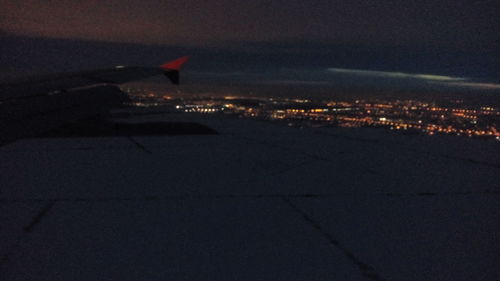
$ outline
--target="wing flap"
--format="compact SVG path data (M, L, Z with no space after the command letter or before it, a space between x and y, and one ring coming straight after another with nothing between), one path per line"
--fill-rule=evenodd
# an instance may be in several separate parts
M0 104L0 121L2 125L0 128L0 146L20 138L33 136L58 127L64 124L104 114L112 107L127 100L127 96L116 86L107 85L78 90L71 92L41 97L39 96L30 98L11 100Z

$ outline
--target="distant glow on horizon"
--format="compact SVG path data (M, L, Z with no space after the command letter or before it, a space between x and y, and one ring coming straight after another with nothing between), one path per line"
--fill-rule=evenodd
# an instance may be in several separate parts
M466 78L449 76L440 75L424 74L419 74L399 72L380 71L368 70L355 69L333 68L328 68L328 71L336 73L353 74L351 75L368 76L388 78L405 78L426 80L433 81L440 81L444 82L457 81L462 81L467 80Z
M451 82L453 83L448 83L448 85L464 87L469 87L483 89L500 89L500 84L490 83L471 82Z
M328 81L319 81L299 80L269 80L267 81L258 81L259 84L278 85L327 85L328 83Z

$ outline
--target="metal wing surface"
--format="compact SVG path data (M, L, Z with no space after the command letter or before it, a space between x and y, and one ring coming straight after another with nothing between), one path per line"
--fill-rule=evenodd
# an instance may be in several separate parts
M182 57L173 61L165 63L158 67L118 66L113 68L71 73L67 73L19 79L5 83L0 85L0 145L4 144L22 137L31 136L54 128L67 123L101 114L111 106L127 100L127 96L115 85L164 74L175 84L179 84L179 71L183 64L187 61L188 57Z

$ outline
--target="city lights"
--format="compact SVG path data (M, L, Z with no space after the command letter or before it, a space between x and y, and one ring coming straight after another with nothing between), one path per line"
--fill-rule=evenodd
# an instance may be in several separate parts
M328 100L292 99L272 97L240 97L236 95L230 95L222 97L206 96L175 98L169 95L156 94L146 90L135 90L126 88L132 101L130 105L140 107L161 106L170 107L175 111L187 113L208 114L223 114L281 122L285 121L288 126L301 127L338 127L351 128L370 127L390 129L396 131L412 132L433 135L439 134L472 137L490 138L500 140L500 133L497 127L500 122L500 109L489 105L474 106L466 104L463 100L438 103L434 101L409 99L405 100L397 99L384 99Z

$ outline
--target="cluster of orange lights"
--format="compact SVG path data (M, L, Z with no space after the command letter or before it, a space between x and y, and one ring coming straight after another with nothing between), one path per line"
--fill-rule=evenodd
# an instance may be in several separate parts
M322 108L324 109L306 109L308 110L302 109L287 109L286 112L289 113L320 113L327 112L330 110L328 109Z
M350 126L375 125L381 125L390 126L391 129L400 130L414 129L421 130L426 133L430 135L434 135L436 133L455 134L459 135L476 136L491 136L500 137L500 132L497 131L495 127L491 127L487 130L481 129L458 129L451 126L445 126L430 124L425 125L409 123L393 121L386 121L374 120L368 117L359 118L353 117L342 117L337 119L344 121L352 122L355 123L348 126Z
M233 96L228 95L222 98L198 99L189 100L189 104L176 105L176 108L184 112L211 113L217 112L235 114L250 117L259 117L277 120L297 120L297 122L320 122L324 124L350 128L368 126L385 127L395 130L416 130L429 135L440 134L449 134L467 136L492 136L500 141L500 133L496 128L500 109L488 106L478 107L474 109L468 108L457 108L438 106L434 103L426 103L414 100L407 100L385 101L379 100L371 102L366 100L346 101L329 101L314 105L307 99L283 99L269 98L265 100L261 98L253 98ZM139 98L130 104L141 107L158 106L177 99L168 94L160 95L145 90L133 95ZM250 99L258 101L250 104L240 103L239 99L246 100Z
M338 122L338 126L352 128L366 126L386 126L393 130L407 130L411 129L421 131L429 135L433 135L438 133L443 134L450 134L470 136L492 136L500 138L500 134L493 125L485 129L472 129L456 128L450 125L445 126L436 124L423 124L422 120L414 121L391 120L386 117L354 116L348 116L325 114L330 111L327 109L287 109L285 110L275 110L270 116L271 119L285 119L289 118L296 119L301 119L330 121L334 120ZM464 114L472 112L469 110L449 110L453 112L452 115L466 119L471 119L476 123L477 116ZM434 111L438 111L442 109L433 107L428 109ZM441 119L445 119L445 115L440 115ZM365 112L370 113L370 111Z

